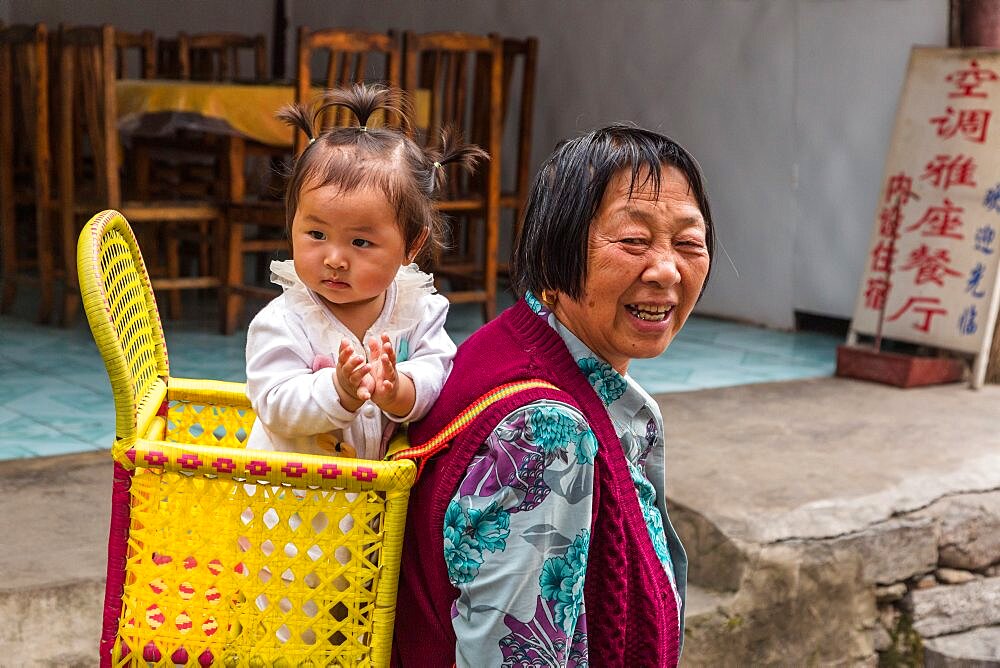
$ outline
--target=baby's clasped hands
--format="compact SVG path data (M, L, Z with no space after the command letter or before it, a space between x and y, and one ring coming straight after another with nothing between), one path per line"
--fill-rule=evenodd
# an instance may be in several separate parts
M396 354L388 335L382 334L379 339L368 339L367 344L369 356L368 362L355 351L347 339L342 340L339 348L335 384L343 406L353 412L369 399L387 413L404 416L413 408L413 382L404 374L399 374L396 369Z

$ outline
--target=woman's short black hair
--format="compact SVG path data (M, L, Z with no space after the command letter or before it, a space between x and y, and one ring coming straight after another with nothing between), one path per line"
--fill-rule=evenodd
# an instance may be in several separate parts
M630 169L629 195L649 181L658 196L662 165L674 166L685 176L706 224L706 240L710 261L714 255L714 229L703 177L697 161L681 146L666 136L630 125L614 124L560 144L539 170L528 198L519 236L513 252L511 278L515 291L522 297L527 290L538 296L542 290L557 291L573 299L581 298L586 275L590 226L603 200L608 185L619 170Z

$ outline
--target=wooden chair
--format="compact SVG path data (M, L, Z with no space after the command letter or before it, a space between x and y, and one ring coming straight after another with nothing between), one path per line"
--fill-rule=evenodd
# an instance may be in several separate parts
M12 308L22 271L33 265L36 269L39 288L38 317L40 322L47 322L51 315L55 277L55 247L52 240L51 156L49 138L49 73L48 34L44 24L16 25L0 28L0 228L2 232L3 291L0 310L7 312ZM33 205L33 216L18 217L22 205ZM31 225L19 224L18 219L31 220ZM25 244L33 234L34 245Z
M449 279L451 289L444 292L453 303L478 302L482 304L485 320L491 320L496 313L497 273L501 178L503 46L500 36L442 32L418 35L408 31L404 37L405 88L415 96L420 88L430 93L430 117L427 131L416 136L427 144L436 142L442 128L450 125L458 129L467 140L479 145L490 154L491 160L474 176L463 175L456 167L449 175L448 190L438 203L440 210L452 216L454 249L434 264L435 275Z
M190 78L190 71L189 50L187 46L187 36L183 32L176 37L168 38L161 37L156 40L156 77L164 79L178 79L185 80Z
M242 169L246 155L262 155L266 158L282 157L288 152L245 141L243 153L238 165L231 165L229 150L231 145L228 139L216 135L184 131L173 137L142 141L137 150L140 193L149 192L154 179L150 175L159 172L161 181L177 183L189 196L219 196L226 192L227 177L220 180L217 174L231 168ZM241 76L241 57L250 51L253 63L253 81L267 81L266 41L263 34L247 35L226 32L190 34L180 32L175 40L160 40L160 52L165 61L163 72L181 79L224 82L250 78ZM204 258L208 251L206 244L199 244L199 255Z
M296 101L307 101L311 99L313 86L324 88L346 87L355 83L376 82L401 88L402 51L399 37L395 32L379 33L339 29L328 29L312 30L301 26L298 33L296 68ZM348 121L348 111L341 110L333 117L326 120L332 125L345 125ZM302 133L296 133L296 154L300 152L305 138Z
M298 31L296 77L296 101L310 101L315 86L326 88L347 86L353 83L379 81L398 87L401 83L402 55L399 37L394 33L376 33L337 29L312 30L302 26ZM269 299L280 292L268 285L268 262L276 253L289 251L285 230L284 204L280 201L231 204L228 210L229 230L225 314L223 332L233 333L242 315L246 297ZM256 255L258 259L256 281L246 275L246 255ZM304 145L303 133L296 133L296 155ZM335 115L328 121L338 124L347 123L346 115Z
M65 30L60 36L60 88L58 169L60 228L67 288L64 300L63 319L66 324L71 323L78 309L75 241L80 227L77 221L102 209L113 208L123 212L135 223L166 225L172 229L166 236L166 258L167 276L154 281L154 287L169 291L175 306L179 308L179 289L221 288L222 262L221 248L226 236L221 208L213 201L123 202L119 163L121 156L118 138L115 82L116 60L114 27L106 25L101 27L82 27ZM195 225L210 222L216 257L211 266L200 266L198 275L181 277L177 231L185 225ZM90 148L86 156L81 149L83 145Z
M156 77L156 52L154 35L152 31L147 30L137 33L119 31L115 33L117 64L116 76L120 79L127 78L151 79ZM128 69L129 54L133 52L136 54L138 66L134 76Z
M194 80L221 81L241 80L240 69L241 53L249 50L252 54L254 68L253 81L267 81L267 66L266 41L263 34L245 35L234 33L203 33L187 36L181 47L187 49L190 66L190 78Z
M531 167L531 153L538 40L533 37L522 39L504 38L503 43L504 64L503 103L503 124L505 140L513 140L516 145L514 180L512 186L502 188L500 202L502 216L505 209L511 211L511 243L517 237L530 185ZM507 273L507 262L498 263L500 272ZM519 72L520 88L516 91L512 88Z

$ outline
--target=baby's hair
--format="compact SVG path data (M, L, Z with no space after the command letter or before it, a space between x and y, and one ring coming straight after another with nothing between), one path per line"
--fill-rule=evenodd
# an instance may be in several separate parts
M371 186L383 192L395 211L408 255L415 255L415 260L424 258L443 245L443 217L434 205L434 198L444 182L444 166L457 163L471 172L479 160L488 159L488 154L477 146L462 143L456 132L442 131L441 148L424 150L402 131L384 125L372 127L368 124L380 110L386 123L394 116L400 118L404 128L409 126L410 109L401 90L380 85L355 84L351 88L328 90L311 105L297 104L284 107L277 113L280 119L305 133L310 141L292 165L285 196L287 229L290 234L302 189L334 185L344 193ZM322 121L327 112L339 108L346 109L353 115L357 125L322 129ZM415 247L425 228L428 232L427 240L419 250Z

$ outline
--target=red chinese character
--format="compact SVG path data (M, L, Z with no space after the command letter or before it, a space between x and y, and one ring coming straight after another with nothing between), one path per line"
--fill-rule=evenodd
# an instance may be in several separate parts
M978 143L984 143L992 111L984 109L962 109L957 111L950 106L946 108L946 115L931 118L930 122L937 125L937 135L942 138L947 139L961 133L966 139Z
M911 309L916 313L924 313L924 319L922 323L913 325L914 328L924 332L928 332L930 328L932 317L935 315L947 315L947 310L943 308L931 308L940 305L940 298L920 297L910 297L904 306L886 320L893 321L899 319L907 310Z
M968 69L957 70L945 77L946 81L953 83L958 90L949 93L950 98L970 97L981 98L987 98L987 92L974 90L985 82L994 82L998 80L998 75L991 70L981 68L976 60L971 60Z
M944 285L943 280L946 275L961 276L961 273L947 266L950 262L950 255L946 249L941 249L933 252L924 244L911 253L906 264L900 269L904 271L912 269L918 270L914 280L915 285L920 285L925 283L932 282L940 286Z
M891 239L895 237L899 225L901 221L901 215L900 208L897 204L896 206L885 208L880 211L879 218L879 232L880 236Z
M973 176L976 166L972 158L959 155L953 158L948 155L937 155L932 161L927 163L924 174L920 178L930 180L936 188L946 189L953 185L976 186Z
M904 173L899 173L888 178L885 191L885 202L891 201L894 197L898 196L900 206L905 205L914 194L912 191L912 178Z
M895 251L891 243L886 243L880 240L876 246L872 253L872 258L871 271L876 272L890 272Z
M886 297L891 286L888 280L883 278L869 278L864 295L865 297L865 307L872 309L881 310L885 305Z
M957 215L965 211L964 209L953 204L949 198L945 197L941 206L930 206L921 219L904 230L909 232L922 227L922 235L929 237L936 236L963 240L963 235L952 230L960 228L964 221Z

